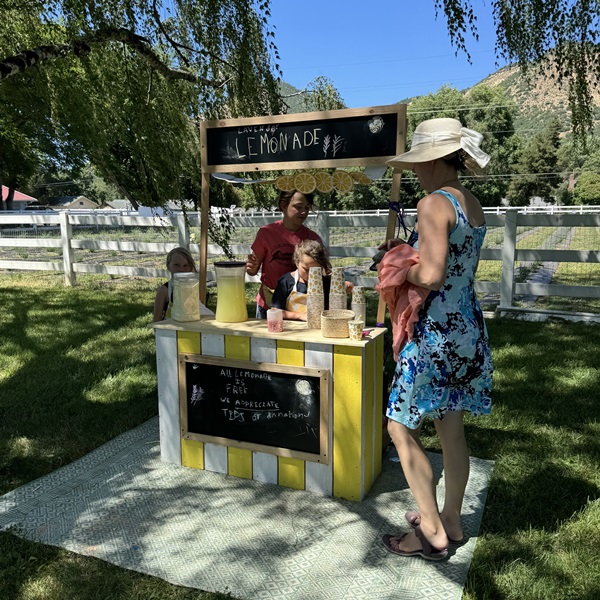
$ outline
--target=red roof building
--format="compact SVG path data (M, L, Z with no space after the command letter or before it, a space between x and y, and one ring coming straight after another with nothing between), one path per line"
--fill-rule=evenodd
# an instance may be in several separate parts
M27 195L15 190L14 194L13 203L13 209L18 210L25 208L25 206L31 202L37 201L37 199L28 195ZM9 190L6 186L2 185L2 199L3 203L7 199Z

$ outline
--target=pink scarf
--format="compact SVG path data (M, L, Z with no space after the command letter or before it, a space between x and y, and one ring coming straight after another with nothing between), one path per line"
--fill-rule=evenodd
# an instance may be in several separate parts
M418 320L418 313L428 295L430 290L413 284L406 280L407 273L411 267L419 262L418 251L407 244L402 244L387 251L378 266L378 275L379 283L375 288L387 304L390 313L392 326L394 360L397 360L398 355L404 344L412 340L414 325Z

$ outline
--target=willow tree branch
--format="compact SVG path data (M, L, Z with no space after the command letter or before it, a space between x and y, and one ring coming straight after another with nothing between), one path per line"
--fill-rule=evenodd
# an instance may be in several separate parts
M0 60L0 81L22 73L35 66L72 55L82 58L87 56L91 51L91 45L115 42L120 42L135 50L151 67L167 79L174 80L184 80L213 87L219 87L223 82L210 80L199 76L191 72L169 67L152 48L150 42L145 38L123 28L106 28L89 35L79 37L66 44L60 44L44 45L24 51L16 55Z
M170 36L167 32L162 23L160 17L156 4L156 0L153 0L152 10L155 21L161 32L182 61L186 66L189 66L189 62L187 59L179 49L182 45L175 42Z

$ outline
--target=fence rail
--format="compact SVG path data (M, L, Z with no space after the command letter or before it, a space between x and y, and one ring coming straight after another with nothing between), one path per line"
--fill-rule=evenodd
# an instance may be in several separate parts
M600 207L553 207L544 213L529 207L517 210L500 207L485 210L488 229L488 244L482 249L481 261L491 263L490 273L497 272L497 277L479 277L475 289L480 294L498 296L495 305L499 311L515 310L515 297L522 296L600 299ZM65 285L74 285L77 273L86 273L146 277L168 277L167 270L155 266L110 264L77 258L78 254L110 253L113 257L134 256L141 253L155 257L155 263L160 264L168 251L177 246L184 246L197 253L199 249L191 232L200 225L198 214L147 217L94 211L84 212L63 211L59 212L29 214L25 212L0 214L0 269L64 272ZM309 216L307 225L318 232L330 250L331 259L347 265L349 261L368 263L385 234L388 210L355 212L318 212ZM233 215L232 220L237 232L246 231L252 236L248 240L235 239L231 245L233 254L243 256L249 252L253 233L261 226L280 218L280 213L265 211L258 213ZM553 282L554 275L561 266L566 264L586 266L591 276L582 283L580 275L574 283ZM354 267L349 276L357 284L372 288L377 280L364 268ZM45 249L48 253L54 251L61 255L61 260L28 260L28 255L23 258L23 249ZM163 241L134 241L136 231L146 229L162 232ZM224 254L218 245L208 244L209 258ZM414 226L415 211L407 211L405 222L408 227ZM119 239L101 239L113 230L120 230ZM214 281L214 272L208 271L207 280ZM84 235L87 230L95 232L95 238ZM545 273L545 277L532 278L532 274ZM20 252L19 259L9 255ZM37 237L23 237L33 232ZM524 271L529 278L521 280ZM590 233L582 237L581 230Z

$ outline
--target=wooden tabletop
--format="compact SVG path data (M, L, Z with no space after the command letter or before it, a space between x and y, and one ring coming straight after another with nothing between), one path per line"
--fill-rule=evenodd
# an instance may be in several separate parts
M267 332L267 320L257 319L252 319L239 323L226 323L216 321L214 317L205 317L198 321L181 322L170 319L150 324L150 328L181 331L198 332L208 334L233 335L305 342L351 346L365 346L387 331L387 328L366 326L364 330L368 334L360 341L353 341L348 338L329 338L322 335L321 330L313 329L307 329L307 323L299 321L284 321L284 332L275 333Z

